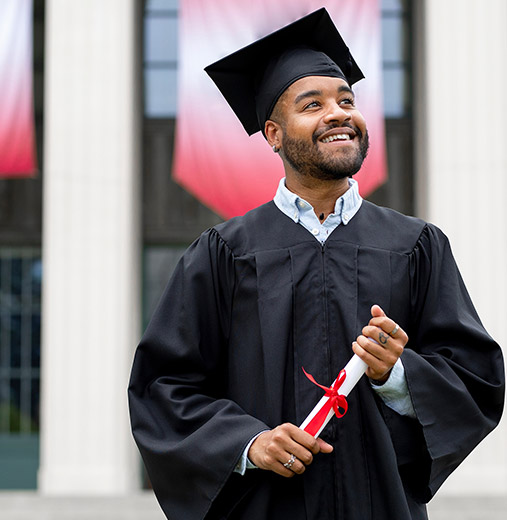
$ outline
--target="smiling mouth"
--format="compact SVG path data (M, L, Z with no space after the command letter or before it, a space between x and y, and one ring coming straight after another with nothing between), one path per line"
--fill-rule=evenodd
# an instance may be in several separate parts
M349 141L352 139L351 135L347 134L343 133L345 134L338 134L334 135L324 138L321 142L325 143L329 143L335 141Z

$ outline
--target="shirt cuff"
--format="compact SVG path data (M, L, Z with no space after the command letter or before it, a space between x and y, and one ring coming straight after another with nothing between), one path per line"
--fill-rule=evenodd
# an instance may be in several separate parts
M235 468L234 472L244 475L247 469L259 469L256 465L252 463L248 457L248 453L251 446L258 436L265 431L269 431L270 430L265 430L260 432L251 439L245 448L242 455Z
M402 415L415 418L416 416L412 401L410 396L406 379L404 367L400 358L399 358L393 367L387 381L382 385L371 384L373 390L377 393L387 406Z

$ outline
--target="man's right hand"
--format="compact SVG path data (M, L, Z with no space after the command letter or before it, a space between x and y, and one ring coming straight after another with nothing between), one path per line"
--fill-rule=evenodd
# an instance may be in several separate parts
M284 477L292 477L296 474L302 474L308 465L312 463L314 455L320 452L325 453L331 453L334 447L319 438L315 438L293 424L285 423L269 431L261 433L252 444L248 453L248 459L260 469L270 470ZM289 463L293 454L296 458L290 468L284 467L284 463Z

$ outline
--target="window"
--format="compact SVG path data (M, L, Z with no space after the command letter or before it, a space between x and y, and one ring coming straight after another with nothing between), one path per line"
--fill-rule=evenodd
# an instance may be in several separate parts
M414 214L414 182L412 105L411 73L412 69L411 50L411 10L412 2L408 0L381 0L382 28L383 87L388 178L386 182L367 198L377 204L390 207L406 214Z
M401 118L410 115L411 109L410 80L410 60L409 13L407 0L382 0L381 6L382 20L383 89L384 97L384 110L386 118Z
M38 461L40 354L41 294L41 278L42 274L40 250L29 248L0 248L0 453L0 488L34 488Z
M172 118L176 116L177 106L177 51L178 33L177 29L178 21L178 0L147 0L145 7L143 36L144 50L144 108L146 116L152 118Z

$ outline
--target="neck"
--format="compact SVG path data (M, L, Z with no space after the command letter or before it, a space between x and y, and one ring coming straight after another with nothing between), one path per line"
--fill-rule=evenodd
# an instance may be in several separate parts
M336 200L344 194L349 189L348 178L336 180L322 180L286 174L286 187L291 191L311 204L317 217L324 215L323 221L330 214L334 212Z

